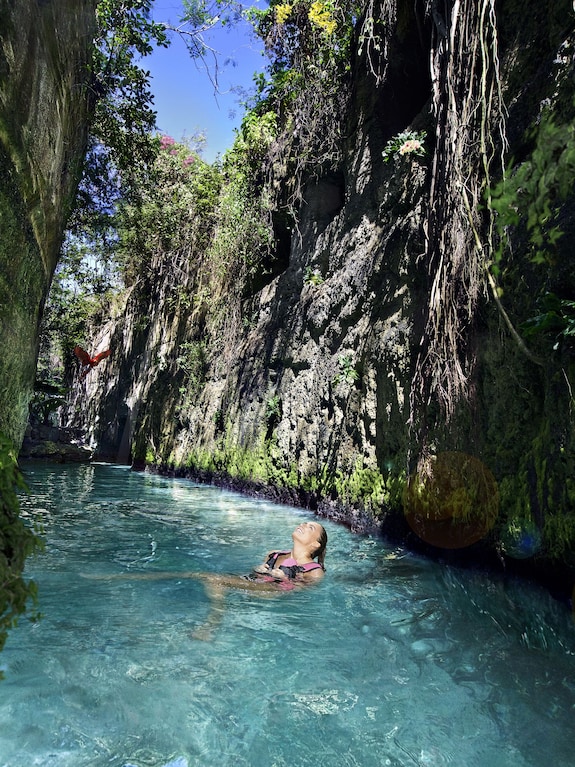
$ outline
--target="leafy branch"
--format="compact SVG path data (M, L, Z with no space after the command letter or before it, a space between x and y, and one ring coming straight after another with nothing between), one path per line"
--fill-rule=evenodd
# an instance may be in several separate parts
M493 249L489 275L491 282L500 275L505 265L505 256L510 251L511 237L523 237L528 247L528 258L533 264L554 267L557 261L557 245L563 233L559 223L562 207L573 192L575 181L575 128L573 124L557 124L552 113L546 110L530 137L534 142L534 149L527 159L514 168L511 163L500 182L486 192L489 207L494 213L494 232L497 236L497 245ZM522 332L531 337L539 332L553 335L553 350L560 350L563 341L572 339L575 335L574 301L559 297L548 289L538 300L539 312L522 325Z
M503 257L509 245L508 228L526 228L531 261L537 264L552 263L555 255L555 246L563 233L558 225L558 221L561 205L572 192L575 179L575 128L573 124L557 125L551 113L546 112L535 130L535 147L530 157L514 169L508 168L503 178L490 192L490 206L496 213L496 230L499 235L499 244L493 255L494 261L492 269L495 275L499 273Z

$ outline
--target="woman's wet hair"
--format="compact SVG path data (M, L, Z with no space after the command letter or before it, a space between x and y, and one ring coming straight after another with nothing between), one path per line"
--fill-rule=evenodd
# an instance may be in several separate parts
M328 538L327 533L322 525L318 542L318 548L315 552L313 556L317 558L319 564L324 567L325 554Z

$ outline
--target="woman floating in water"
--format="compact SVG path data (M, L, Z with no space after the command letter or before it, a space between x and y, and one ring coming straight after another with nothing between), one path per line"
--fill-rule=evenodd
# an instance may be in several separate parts
M299 525L292 533L292 549L288 551L270 551L262 564L256 566L249 576L236 576L207 573L199 573L195 575L210 583L247 590L288 590L316 582L323 577L325 570L324 564L327 541L327 534L322 525L312 520Z
M126 573L114 575L85 575L84 577L101 580L132 579L156 580L173 578L178 579L188 578L202 580L213 605L205 624L193 633L194 638L203 639L211 638L212 631L221 620L223 603L226 589L235 589L260 592L263 596L304 587L319 582L325 571L324 562L327 543L327 534L322 525L314 521L308 521L297 526L292 534L292 548L288 551L270 551L262 564L255 566L250 574L245 576L200 572L168 572Z
M207 593L211 601L211 610L204 624L192 633L193 638L207 641L211 639L214 630L220 622L223 615L225 590L229 588L261 592L262 596L281 590L290 590L316 583L322 578L325 571L324 562L328 535L322 525L314 521L309 521L298 525L292 534L292 549L288 551L269 551L263 564L255 566L251 574L246 576L223 575L211 573L198 573L194 575L204 581Z

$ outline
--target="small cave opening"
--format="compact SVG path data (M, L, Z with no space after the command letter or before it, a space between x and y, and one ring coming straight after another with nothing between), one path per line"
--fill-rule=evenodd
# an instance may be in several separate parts
M414 7L405 4L396 25L393 37L389 40L386 53L385 72L378 84L370 63L367 42L363 47L361 56L355 61L354 96L355 107L351 111L352 120L357 128L362 117L375 121L379 129L370 131L370 142L377 141L374 151L382 148L390 138L407 128L421 115L421 129L425 127L425 110L432 97L432 87L429 60L431 40L431 23Z
M313 222L316 227L316 235L322 232L335 217L343 207L345 198L345 181L343 173L334 171L307 183L304 196L303 209L306 218Z
M293 218L290 212L283 210L276 210L271 213L274 239L274 248L270 255L257 274L253 275L244 298L247 298L256 294L286 270L289 264L293 226Z

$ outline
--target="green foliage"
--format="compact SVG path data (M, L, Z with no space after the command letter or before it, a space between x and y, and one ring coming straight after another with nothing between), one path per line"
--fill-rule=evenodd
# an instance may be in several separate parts
M90 161L96 169L101 166L102 156L107 157L123 177L124 184L133 179L137 185L138 172L153 162L157 148L151 137L156 124L156 114L153 108L153 95L150 88L150 72L140 65L140 60L151 54L155 47L168 47L170 43L169 33L179 35L184 41L192 58L203 58L210 49L204 42L203 34L217 24L230 24L241 18L241 5L234 0L182 0L182 17L176 27L152 20L151 11L153 0L98 0L96 11L98 30L92 64L93 86L96 97L96 110L93 133L98 140Z
M208 252L208 261L214 268L214 274L219 284L218 295L220 299L224 290L228 291L227 301L235 294L250 294L252 286L270 268L274 241L268 200L261 190L261 179L258 180L258 172L268 147L273 140L275 132L275 115L267 112L260 116L250 112L246 117L232 149L226 154L222 170L224 181L216 212L217 224Z
M242 121L241 127L233 147L233 152L227 155L225 169L228 175L234 175L245 184L249 184L250 191L257 195L261 189L262 181L260 174L267 154L278 135L277 114L273 111L248 111Z
M150 135L155 125L155 113L153 109L153 96L150 89L149 73L138 64L139 59L152 53L154 46L167 47L169 43L164 25L154 22L151 18L152 0L99 0L96 10L98 31L95 43L92 67L95 91L97 95L96 113L93 130L100 143L110 151L115 166L127 173L140 161L149 162L153 157L153 147L150 141Z
M424 143L426 136L426 131L421 132L405 131L398 134L388 141L382 153L384 161L388 162L393 156L397 155L410 158L416 156L421 157L425 155L425 150Z
M83 232L88 224L92 228L111 226L118 200L137 199L141 186L149 176L160 146L153 133L156 127L156 116L150 84L150 73L141 64L141 60L152 53L155 47L168 47L170 40L168 34L178 34L184 38L191 56L195 58L205 55L207 49L202 39L202 33L215 23L229 22L239 14L236 2L219 2L209 3L204 0L186 0L183 4L184 15L177 27L153 21L151 14L152 0L99 0L96 8L97 30L91 67L95 110L91 136L72 225Z
M9 629L16 625L20 616L26 611L28 601L36 605L37 589L35 582L23 580L22 574L27 558L42 547L42 542L37 533L26 526L19 516L18 493L26 490L25 485L17 464L17 453L15 447L4 435L0 434L0 650L5 643ZM30 616L33 620L38 617L34 611Z
M563 234L560 224L562 207L573 194L575 183L575 127L574 123L558 124L549 109L528 137L534 146L528 158L515 167L512 162L503 179L493 188L487 190L486 195L490 209L495 213L494 226L496 241L491 269L494 276L498 277L509 263L511 236L527 243L529 260L534 264L547 267L550 272L557 267L558 251L557 245ZM542 281L544 293L537 298L539 312L523 324L522 328L526 335L541 333L551 335L554 349L559 351L575 334L574 302L568 299L561 298L547 288L546 282Z
M126 202L120 206L117 220L118 234L118 259L124 280L129 286L143 276L152 277L161 260L169 253L173 254L173 264L165 279L174 283L174 288L179 290L182 279L182 259L198 263L208 247L214 226L216 205L219 198L221 175L218 167L208 165L197 154L197 143L176 143L171 137L163 136L158 139L159 151L152 174L141 186L138 202Z
M323 484L333 485L338 498L343 502L352 505L360 505L370 509L376 516L390 506L400 509L402 495L405 485L405 475L394 476L390 474L384 475L377 469L363 466L362 460L358 459L352 469L347 472L338 471L333 478L324 477Z
M543 333L551 336L553 340L553 349L557 351L567 344L571 345L575 336L575 301L561 299L553 293L547 292L538 301L539 313L528 320L520 327L526 337L532 336Z
M307 266L304 272L304 283L311 284L316 286L322 284L324 280L319 270L315 269L311 266Z
M549 558L556 561L567 560L572 564L575 551L575 513L570 512L566 513L558 513L546 515L543 529L543 537L546 553Z
M338 360L339 368L339 372L334 379L334 383L336 386L341 383L352 383L358 379L359 375L353 363L353 358L351 354L341 355Z
M91 66L94 113L81 181L69 227L67 248L73 235L79 240L74 247L91 250L91 261L106 264L107 252L113 253L115 245L115 211L120 199L137 198L141 178L147 175L159 148L158 142L151 137L156 121L149 72L140 66L140 59L152 53L155 46L166 47L169 43L164 26L153 21L150 14L152 0L99 0L96 6L97 34L94 43ZM75 281L82 285L82 276Z
M34 396L30 403L30 410L31 416L35 417L38 422L44 424L49 424L51 416L62 406L66 404L66 398L63 396L64 392L62 392L62 396L56 396L42 392L35 392Z
M334 3L327 0L295 0L289 4L275 1L265 11L253 11L252 16L258 35L264 40L271 59L270 75L291 69L303 71L307 67L310 72L319 64L329 65L335 62L347 69L349 65L350 48L353 31L353 24L360 10L360 4L347 2Z
M276 394L268 399L266 403L265 418L268 425L273 427L278 422L281 417L282 410L281 403L281 397Z
M359 4L350 1L335 3L324 0L295 0L289 4L275 1L264 11L255 11L251 15L257 34L264 42L270 63L265 76L257 77L257 95L250 107L258 114L271 111L278 115L278 133L268 162L270 175L290 179L284 186L283 194L289 205L295 205L301 199L306 175L314 175L325 166L336 167L341 160L342 117L349 90L351 50L355 20L360 11Z
M237 177L230 180L223 191L218 210L218 223L208 255L222 280L221 288L225 285L233 292L243 285L249 294L251 285L256 278L261 276L269 259L273 243L273 234L268 210L260 199L251 197L246 193L246 184L241 178Z
M505 176L489 193L490 208L496 213L495 224L500 243L494 254L493 270L496 275L509 245L507 231L509 227L525 229L530 249L530 259L537 264L553 264L556 253L556 244L563 233L558 224L559 215L562 203L572 194L575 181L575 124L557 125L551 112L547 111L543 115L531 138L536 144L529 158L515 168L509 167Z
M383 474L377 469L364 466L361 457L346 471L340 470L332 471L324 464L314 472L302 474L296 463L285 466L274 439L269 436L269 427L266 434L262 433L253 445L249 447L236 445L228 429L217 449L211 452L199 447L190 452L184 464L189 469L228 475L233 478L265 484L269 487L292 488L315 494L319 497L330 498L336 497L353 507L369 509L377 516L389 507L400 508L402 494L405 483L405 474Z
M181 344L176 362L179 369L184 372L185 380L185 385L180 389L180 393L188 400L194 400L200 392L205 380L207 365L205 345L200 341L194 341Z

